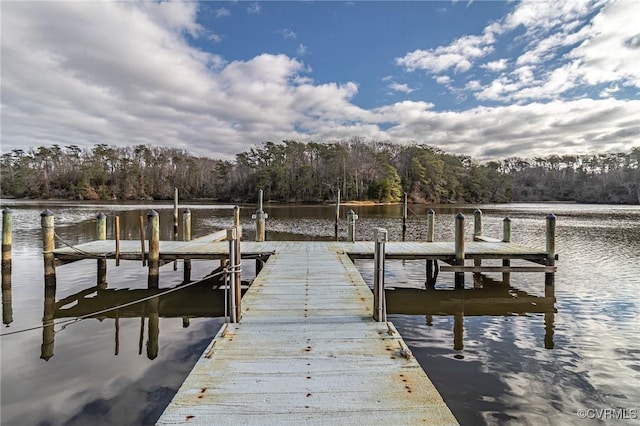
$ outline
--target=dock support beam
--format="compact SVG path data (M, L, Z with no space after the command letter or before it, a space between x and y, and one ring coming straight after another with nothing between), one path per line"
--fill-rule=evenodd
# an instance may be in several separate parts
M190 209L186 208L183 212L183 219L182 223L183 227L183 241L191 241L191 213ZM192 267L190 259L184 259L183 270L183 281L186 283L191 281L191 271Z
M464 236L464 232L465 218L462 213L458 213L455 218L455 264L457 265L464 266L465 257ZM455 272L455 288L464 288L464 272Z
M41 213L41 221L43 245L44 273L45 287L55 287L56 283L55 266L55 256L53 252L55 248L55 227L54 229L55 218L53 212L47 209Z
M375 246L374 253L374 299L373 316L375 321L382 322L386 322L386 304L384 288L385 254L385 244L388 238L387 230L382 228L376 228L374 235Z
M546 247L547 257L546 264L551 267L555 266L556 246L555 242L556 236L556 216L550 213L546 218ZM553 272L545 273L545 285L554 285L555 278L555 274Z
M107 287L106 275L107 271L107 259L97 259L97 285L98 289L106 289ZM107 215L101 212L96 217L96 240L106 240L107 230Z
M438 274L438 265L436 260L426 259L426 281L425 283L427 287L434 287L435 285ZM432 208L427 211L427 233L426 242L435 242L435 212Z
M149 243L148 266L148 288L158 288L159 280L159 239L160 241L159 232L159 214L154 210L150 210L147 215L147 219L149 227Z
M347 214L347 224L348 222L347 230L348 232L347 241L351 242L355 242L355 227L356 219L358 219L358 215L351 209L350 209Z

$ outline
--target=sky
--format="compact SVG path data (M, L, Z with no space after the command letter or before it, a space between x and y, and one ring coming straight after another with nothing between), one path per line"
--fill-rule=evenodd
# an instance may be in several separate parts
M334 142L353 139L434 145L448 153L469 155L481 162L515 156L524 157L628 151L640 142L640 0L407 1L240 1L224 2L142 1L4 1L0 2L1 86L1 152L54 145L90 148L97 144L117 146L151 145L184 149L194 155L226 159L266 141Z

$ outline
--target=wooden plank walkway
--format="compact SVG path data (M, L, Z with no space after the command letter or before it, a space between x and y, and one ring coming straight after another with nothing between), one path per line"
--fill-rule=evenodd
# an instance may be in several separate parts
M406 345L391 323L379 323L372 320L372 293L339 243L260 243L262 248L272 247L274 253L243 298L243 314L239 324L227 324L219 331L157 424L255 424L259 425L340 424L411 424L452 425L458 423L414 357L404 357ZM243 242L243 251L253 249L251 244Z

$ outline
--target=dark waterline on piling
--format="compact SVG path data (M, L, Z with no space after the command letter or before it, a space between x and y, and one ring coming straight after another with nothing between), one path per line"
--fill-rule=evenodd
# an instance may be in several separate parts
M460 297L454 290L454 273L441 273L437 280L438 305L418 305L416 295L397 300L399 312L388 312L414 354L462 424L503 423L513 418L517 423L576 423L579 408L631 408L640 398L637 388L640 368L640 344L637 340L638 315L637 288L640 272L640 211L637 207L556 205L482 206L486 235L501 237L506 214L513 220L512 241L544 248L544 216L552 210L557 216L559 270L556 277L555 312L546 312L544 278L537 274L512 274L509 288L500 286L501 274L492 274L479 282L469 273ZM153 424L220 324L220 318L174 317L153 319L150 305L144 319L127 317L85 320L55 334L55 345L43 347L43 330L2 338L2 424ZM39 215L42 206L27 209L18 203L10 205L14 213L12 298L13 322L3 332L42 322L44 297ZM335 206L267 206L266 239L334 239ZM346 239L346 211L351 208L358 215L356 237L371 239L376 226L388 228L390 241L402 239L402 206L349 206L341 211L339 235ZM56 230L62 238L74 244L96 239L95 217L101 206L46 207L56 212ZM123 239L138 239L138 217L154 207L161 217L160 240L173 239L172 206L144 205L131 209L115 206L105 210L109 216L120 215ZM57 301L96 285L96 261L83 261L58 268ZM118 268L109 260L106 279L110 292L147 288L147 271L139 262L123 261ZM425 266L424 261L391 261L386 264L386 286L424 288ZM191 205L194 236L233 225L232 209L208 209ZM405 239L427 239L427 206L410 206ZM435 240L453 240L453 217L458 207L436 208ZM183 282L183 270L174 272L168 264L160 271L160 289ZM244 239L253 240L255 229L251 218L255 205L241 210ZM194 262L192 276L198 278L218 266L210 262ZM373 262L356 261L366 281L373 284ZM521 305L508 305L510 299L525 303L529 298L540 307L523 311ZM43 350L54 350L48 361L40 360ZM463 213L471 217L476 206L464 206ZM249 278L254 264L250 262L242 277ZM473 235L472 221L467 221L467 235ZM108 236L114 231L109 220Z

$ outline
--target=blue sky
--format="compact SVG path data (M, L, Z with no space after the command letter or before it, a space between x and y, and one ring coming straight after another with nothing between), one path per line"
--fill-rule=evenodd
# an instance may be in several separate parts
M227 159L263 141L295 140L325 142L354 139L433 144L450 153L469 154L481 161L507 157L621 151L640 145L640 29L635 21L640 14L639 0L524 1L446 1L186 2L66 2L2 2L2 78L2 152L54 144L90 147L99 142L119 146L146 144L183 148L194 154Z

